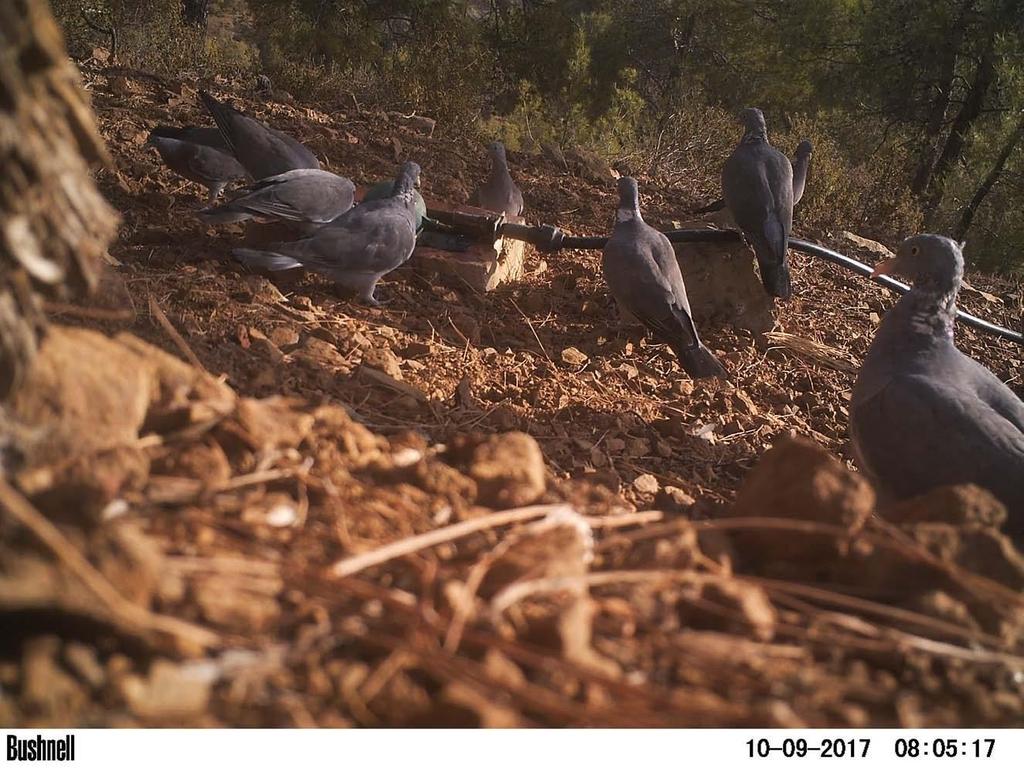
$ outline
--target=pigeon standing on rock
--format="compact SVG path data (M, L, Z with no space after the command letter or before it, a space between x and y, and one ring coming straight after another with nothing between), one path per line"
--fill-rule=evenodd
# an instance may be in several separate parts
M295 242L274 244L262 250L234 249L233 255L247 265L271 271L280 271L303 267L322 274L355 293L369 305L379 306L374 294L376 285L380 278L403 264L411 256L416 241L414 199L415 187L418 183L420 168L416 163L407 162L401 168L391 197L360 204L309 237Z
M209 203L214 202L226 186L231 182L246 177L246 171L216 134L216 129L190 128L175 128L167 126L158 126L149 135L146 144L155 148L167 166L181 176L205 186L209 193Z
M811 142L807 140L802 140L797 148L792 165L793 169L793 205L795 206L801 199L803 195L806 183L811 155L813 152L813 146Z
M501 142L495 141L489 146L488 151L491 161L491 169L488 177L476 191L472 199L480 207L498 213L502 213L509 217L520 217L523 211L524 204L522 193L511 177L508 166L505 147Z
M857 463L884 495L898 500L913 497L938 486L972 483L988 489L1009 509L1008 532L1019 540L1024 539L1024 403L992 372L956 348L953 338L957 294L962 281L963 261L960 247L950 238L924 233L904 240L893 259L880 263L873 274L904 274L914 285L885 316L868 351L854 387L850 415L850 430Z
M200 215L211 224L239 222L256 217L272 219L297 224L308 234L339 217L351 208L354 200L355 186L351 181L328 171L313 169L297 169L259 180L242 194L223 204L205 209Z
M793 167L787 157L768 143L766 125L761 109L747 108L740 114L745 131L739 144L726 162L722 174L722 185L725 201L734 219L755 252L765 288L770 295L785 299L791 297L791 281L787 257L788 243L792 225L794 197Z
M725 376L727 372L710 351L701 343L692 317L680 268L672 245L665 235L644 222L640 212L637 183L633 178L624 177L618 180L619 201L613 233L604 247L602 263L604 277L616 301L649 329L657 340L670 346L677 356L682 367L694 378Z
M199 91L200 97L216 123L220 132L231 151L253 179L257 180L297 169L319 169L319 162L313 153L297 140L256 120L217 100L205 91Z

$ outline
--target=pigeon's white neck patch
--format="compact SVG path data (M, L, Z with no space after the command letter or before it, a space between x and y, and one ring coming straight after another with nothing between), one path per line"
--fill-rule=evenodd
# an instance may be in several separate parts
M958 289L954 289L946 293L917 290L912 291L908 296L916 294L909 320L910 331L931 337L953 339L954 333L954 324L956 313L956 301Z
M766 129L758 128L749 130L745 133L742 139L743 143L755 143L768 142Z
M628 208L624 207L619 207L616 212L616 222L618 223L636 220L639 221L644 221L638 207L632 207Z

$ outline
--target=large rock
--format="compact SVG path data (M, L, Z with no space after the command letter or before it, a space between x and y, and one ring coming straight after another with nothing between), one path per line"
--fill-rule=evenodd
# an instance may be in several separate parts
M492 243L475 242L465 251L450 251L418 244L411 260L415 268L426 274L446 274L463 281L476 291L483 292L491 291L503 284L520 280L524 276L526 246L524 242L507 238L499 238ZM451 206L452 211L479 215L489 213L482 209L466 205ZM429 201L430 210L449 209L446 204ZM516 223L524 223L522 217L511 217L507 220Z
M459 435L451 442L450 457L458 464L465 464L468 476L477 484L479 502L497 508L504 508L532 504L539 500L546 490L546 473L542 451L533 437L522 432L511 432L498 435Z
M113 338L87 329L51 326L29 375L10 402L4 460L21 490L49 511L63 507L89 518L127 487L140 487L148 476L149 460L137 446L142 431L168 431L231 412L235 403L233 391L213 377L126 333Z
M754 519L750 527L743 527L733 532L733 541L744 562L760 571L787 577L801 576L829 569L838 556L846 551L848 542L863 526L873 511L876 496L864 477L848 469L823 448L805 438L783 437L765 454L748 476L738 495L734 506L726 513L729 517ZM773 524L772 519L780 519L821 524L847 530L846 534L827 530L823 532L816 526Z
M741 241L722 243L681 243L674 246L687 288L687 293L697 327L729 325L745 329L755 333L764 333L774 326L773 300L766 293L759 277L753 252ZM689 221L681 224L681 228L712 229L705 221Z
M763 456L744 482L731 513L735 517L777 517L820 522L855 530L863 526L874 507L875 495L865 477L848 469L826 450L807 438L786 436L780 439Z

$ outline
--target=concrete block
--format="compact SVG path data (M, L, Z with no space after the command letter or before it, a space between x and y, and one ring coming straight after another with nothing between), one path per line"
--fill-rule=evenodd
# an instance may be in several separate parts
M766 293L761 282L753 253L742 241L731 243L679 243L674 246L684 279L694 318L699 328L730 325L758 333L770 331L774 324L774 301ZM705 220L681 222L680 227L690 229L711 228Z
M449 251L418 245L411 259L414 268L426 274L440 274L452 276L462 280L474 290L481 292L492 291L501 285L523 279L527 246L524 242L500 237L492 243L474 242L467 251ZM465 205L452 206L450 210L474 213L484 213L483 209ZM516 217L508 220L522 224L523 219ZM429 206L432 210L437 207L432 201Z

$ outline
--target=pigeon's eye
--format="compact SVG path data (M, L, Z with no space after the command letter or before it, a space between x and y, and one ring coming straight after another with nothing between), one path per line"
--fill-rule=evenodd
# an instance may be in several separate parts
M919 246L914 245L916 246L912 246L910 252L912 256L917 256L920 250Z

